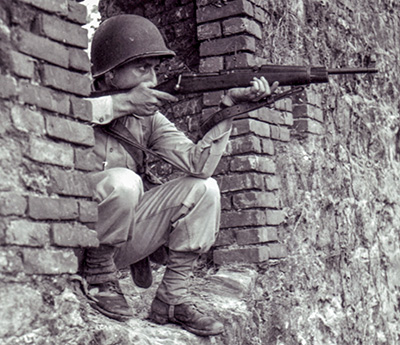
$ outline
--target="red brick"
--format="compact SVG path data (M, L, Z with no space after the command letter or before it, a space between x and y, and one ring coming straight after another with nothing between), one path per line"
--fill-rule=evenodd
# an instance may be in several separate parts
M206 106L219 106L221 101L221 99L224 94L224 92L222 91L216 91L214 92L207 92L203 94L203 104Z
M12 108L11 112L11 116L13 124L17 129L23 132L28 133L34 133L40 135L46 134L44 118L42 114L38 112L16 105Z
M64 140L70 142L80 144L87 146L94 146L95 143L94 132L92 127L88 125L52 116L48 116L46 119L46 126L48 135L55 138Z
M279 208L279 200L276 194L272 192L255 192L251 191L251 192L240 193L233 196L233 204L236 209L244 209L260 207L273 208Z
M73 224L61 223L52 224L52 243L54 246L67 247L98 247L99 243L97 236L97 232L88 228L81 224L77 223Z
M229 172L229 162L230 164L228 157L223 156L217 166L214 172L214 175L225 174Z
M270 137L270 126L269 124L251 119L246 118L246 119L235 120L233 124L232 135L238 135L252 133L264 137Z
M97 222L98 218L98 206L97 202L87 201L81 200L77 203L79 203L79 221L83 222L84 223L90 223Z
M287 257L287 247L279 243L269 243L268 246L270 259L279 259Z
M264 246L258 247L245 248L233 249L218 249L213 251L214 264L221 265L235 263L258 263L269 260L269 251L268 247Z
M12 66L11 70L17 75L21 77L24 77L32 79L34 76L34 59L33 59L29 56L20 53L15 51L11 51L10 54L11 54L12 62Z
M76 48L69 48L69 67L76 70L86 72L90 72L90 67L91 67L88 55L85 50L78 49Z
M29 196L29 207L28 214L31 218L36 219L63 220L72 220L77 219L79 214L78 209L78 204L76 200L72 199L64 199L45 197L39 197Z
M88 35L87 30L81 27L80 25L68 22L57 17L48 15L43 13L38 16L38 29L41 35L46 36L51 39L58 41L62 43L71 45L86 49L88 46Z
M232 37L221 38L210 41L205 41L200 44L200 55L201 57L218 55L222 55L230 53L234 53L242 51L246 51L255 52L256 49L255 40L253 37L245 36L230 36Z
M276 176L267 175L269 176L265 176L265 183L266 189L270 191L279 189L280 187L280 186L279 178Z
M316 120L320 122L323 122L323 113L322 109L312 105L303 104L301 105L297 105L293 107L293 116L295 119L298 118L311 118Z
M219 72L217 71L223 70L224 66L224 59L221 55L217 57L208 57L200 59L199 71L202 73Z
M266 242L278 241L277 228L275 227L262 227L260 228L252 228L248 229L236 230L236 235L237 243L240 245L256 244Z
M323 126L318 122L311 119L299 119L294 121L294 123L293 128L299 132L305 132L315 134L324 134L325 131Z
M66 171L59 169L54 168L50 170L50 182L48 188L50 192L55 193L61 195L71 196L90 197L92 196L92 191L90 187L87 174L76 171Z
M290 141L290 130L288 128L284 127L280 127L279 138L280 141L286 142Z
M83 25L87 23L87 8L85 5L77 3L75 0L69 0L68 3L68 14L67 18L72 21Z
M276 169L276 165L270 158L263 156L257 156L251 155L253 156L238 157L234 157L232 161L230 167L231 171L239 172L248 171L254 171L266 173L275 173Z
M221 198L221 209L224 210L231 210L232 208L232 196L228 196L225 194L223 194Z
M8 98L17 95L18 91L17 90L17 84L15 79L9 76L4 75L0 75L0 86L1 84L0 91L0 98Z
M252 35L259 39L263 38L262 37L262 33L260 25L256 22L247 18L234 17L226 20L222 22L223 32L225 36L241 33L244 33Z
M55 64L63 67L68 68L69 66L69 53L67 48L60 44L43 37L22 30L18 30L15 35L16 45L19 51L35 57Z
M232 55L227 56L223 57L225 58L226 69L246 68L249 67L258 66L258 63L254 54L244 52L240 52L240 53Z
M292 96L293 103L299 105L309 104L317 107L320 108L322 107L322 95L318 92L308 88L303 91Z
M68 13L68 0L20 0L23 2L34 6L40 9L50 12L65 15Z
M16 245L34 247L44 247L45 245L50 243L49 232L50 228L49 224L43 223L36 223L30 222L26 220L17 220L11 221L6 233L6 243L12 245Z
M237 0L224 3L219 7L213 5L201 7L197 10L196 17L198 23L202 23L219 19L232 17L240 15L244 15L253 16L254 13L252 4L246 0Z
M75 151L75 168L81 170L89 171L93 171L95 168L95 155L93 151L93 149L86 149L76 148Z
M266 224L269 225L278 225L282 223L284 221L285 217L284 212L280 210L266 210L266 220L267 220Z
M71 146L61 143L57 143L37 138L31 137L29 144L29 149L27 155L32 159L39 162L43 163L47 163L61 166L66 167L73 167L74 161L74 152Z
M77 258L72 250L61 250L45 249L47 250L39 249L23 249L22 252L23 257L24 269L27 274L42 274L57 275L65 273L73 274L77 272L78 268L78 262Z
M275 149L273 141L270 139L266 139L262 138L261 140L262 152L263 153L271 155L274 155L275 153Z
M70 100L71 102L71 111L74 117L85 121L89 121L89 123L92 119L92 106L90 101L74 96L71 96Z
M249 174L239 175L224 176L217 179L222 193L240 190L250 189L254 189L263 190L264 188L264 179L262 175L254 173L247 173Z
M245 210L247 211L223 212L221 216L221 228L229 228L249 226L253 226L274 225L267 223L267 213L263 210Z
M70 106L69 97L66 95L47 88L27 83L20 83L20 91L19 98L22 102L34 105L44 109L68 115L70 112Z
M0 272L5 273L15 273L15 274L19 273L23 271L23 267L22 260L21 256L17 250L13 249L7 249L5 246L0 252Z
M7 192L5 193L0 193L0 215L5 216L13 215L17 215L19 216L24 215L27 207L27 202L25 197L19 194L12 192Z
M290 140L290 133L289 129L284 127L274 126L271 125L271 138L277 140L281 141L285 141L285 142Z
M217 239L214 245L216 247L223 246L232 245L236 243L235 234L236 233L232 230L227 229L219 231L217 238Z
M70 92L79 95L88 96L91 91L90 84L90 80L88 76L65 69L50 65L42 65L41 75L42 81L45 86L50 86L60 90Z
M288 112L292 112L293 108L293 105L292 98L284 98L279 100L274 103L274 108L281 111Z
M265 23L266 21L266 11L265 11L261 8L256 6L254 9L254 18L258 21L262 23ZM264 2L258 1L258 2L261 7L264 3L265 6ZM254 2L253 0L252 2Z
M227 154L232 155L234 155L244 153L260 153L262 152L261 145L261 139L254 136L249 135L244 137L234 138L230 141L227 149L226 150Z
M218 22L213 22L215 23L208 23L200 25L197 28L197 36L199 41L220 37L222 33L221 26L222 25Z

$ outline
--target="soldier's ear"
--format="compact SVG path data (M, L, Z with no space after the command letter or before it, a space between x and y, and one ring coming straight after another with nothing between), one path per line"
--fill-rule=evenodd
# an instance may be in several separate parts
M105 83L110 89L115 87L114 81L115 75L114 71L112 70L107 72L104 75L104 81Z

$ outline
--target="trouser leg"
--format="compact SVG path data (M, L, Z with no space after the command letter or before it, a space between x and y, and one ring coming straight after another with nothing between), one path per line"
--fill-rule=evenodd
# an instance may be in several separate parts
M188 252L203 253L207 252L215 241L219 227L220 215L220 195L216 181L212 179L201 179L190 177L186 177L171 181L161 186L144 193L135 211L135 219L130 230L130 235L128 241L116 250L115 262L118 268L122 268L138 261L152 253L164 244L171 250L179 252Z
M167 245L170 253L165 275L159 290L160 299L169 304L178 304L187 299L188 284L187 279L190 274L194 262L200 253L206 253L215 241L219 227L220 213L220 193L215 180L211 179L207 180L189 177L172 181L162 186L145 193L142 198L136 210L135 219L130 240L117 250L115 260L117 267L121 268L138 261L152 253L162 245Z
M136 206L143 194L143 189L140 177L130 170L117 168L97 173L91 175L91 180L93 187L95 200L99 202L98 211L98 220L96 227L100 244L99 248L88 248L86 252L83 264L83 272L89 284L97 284L115 280L117 269L114 262L114 255L117 247L126 242L129 237L129 233Z
M177 252L170 249L167 266L161 283L155 295L162 301L170 305L178 305L178 304L190 302L188 294L188 287L189 283L188 281L193 269L194 264L200 254L192 252Z
M117 278L116 273L117 270L115 265L114 260L115 247L105 245L101 245L97 248L89 248L86 250L85 259L83 267L83 273L86 279L89 284L99 284L118 279Z

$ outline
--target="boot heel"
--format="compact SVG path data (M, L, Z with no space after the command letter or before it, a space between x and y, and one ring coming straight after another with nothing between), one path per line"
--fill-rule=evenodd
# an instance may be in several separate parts
M150 315L150 319L151 319L158 324L163 325L168 323L168 317L167 317L163 315L158 314L154 312L151 312Z

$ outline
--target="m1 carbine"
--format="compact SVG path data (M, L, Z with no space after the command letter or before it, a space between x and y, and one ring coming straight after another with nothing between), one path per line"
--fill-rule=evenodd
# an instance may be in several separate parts
M155 89L173 94L183 94L208 92L228 89L238 87L248 87L254 77L260 77L264 76L271 86L275 81L279 82L279 86L296 86L290 90L280 93L273 94L266 99L255 102L250 102L242 103L223 109L200 122L200 129L203 135L215 125L224 119L240 115L262 107L271 107L277 100L285 98L302 91L306 85L317 83L328 83L330 75L355 74L376 73L379 71L374 68L336 68L328 69L322 66L301 66L263 65L258 67L242 68L222 71L214 73L181 73L157 85ZM127 90L112 90L108 91L93 92L92 97L114 94L120 92L129 91Z

